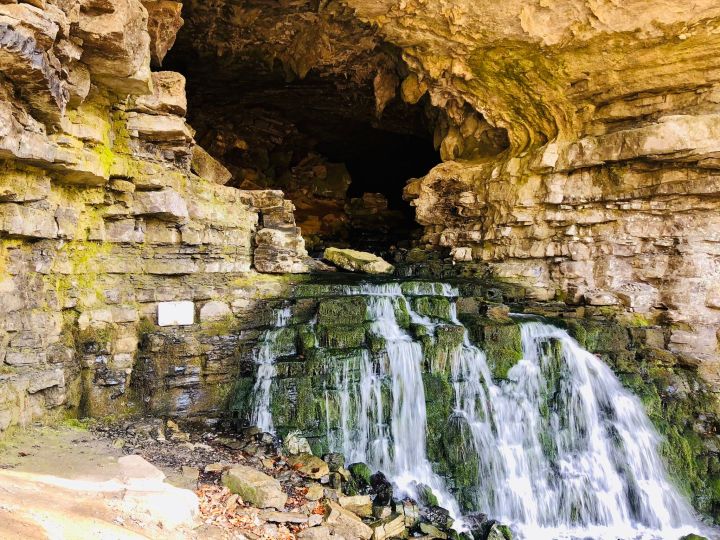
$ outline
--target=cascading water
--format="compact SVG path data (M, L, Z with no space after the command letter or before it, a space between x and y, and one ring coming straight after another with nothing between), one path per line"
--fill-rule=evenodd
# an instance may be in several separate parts
M608 367L576 343L564 330L537 322L521 323L523 358L509 370L506 380L495 381L483 351L473 345L455 313L456 290L442 283L389 283L331 287L332 296L366 296L368 331L382 342L381 352L364 350L336 370L324 391L327 437L331 450L343 452L348 462L363 462L386 473L402 492L414 495L418 483L429 486L455 518L461 519L459 506L447 488L444 479L434 472L426 451L427 421L426 396L423 379L425 344L398 322L398 313L405 313L411 324L436 343L438 328L450 325L462 332L463 339L448 355L455 405L447 424L460 425L464 445L478 458L478 473L473 505L494 519L510 524L519 539L674 539L699 529L693 513L669 481L656 449L659 441L638 400L624 389ZM278 338L290 317L287 311L279 315L275 329L268 331L257 353L258 373L255 383L254 423L266 430L273 431L270 403ZM441 297L453 300L445 321L415 312L407 297ZM337 394L337 420L330 419L330 393Z
M260 342L260 346L255 352L255 360L258 365L257 375L253 393L255 403L251 423L266 432L274 433L273 419L270 408L271 400L271 388L273 380L276 375L275 360L279 353L277 346L278 339L281 335L282 330L288 323L291 317L291 311L288 306L275 312L275 327L265 332Z
M478 482L483 488L479 506L496 519L511 524L520 538L586 538L614 540L620 538L676 539L698 529L692 511L670 483L656 449L659 440L637 399L624 390L610 369L592 354L582 349L564 330L537 322L525 322L521 327L524 358L508 372L508 380L498 384L493 381L483 353L466 341L454 359L453 374L456 396L456 411L468 424L476 452L481 456Z
M418 483L432 488L442 506L448 510L461 527L461 514L458 504L448 491L442 478L434 473L426 454L426 418L425 395L422 377L423 347L399 326L396 317L397 302L403 303L401 309L411 311L398 284L371 285L367 284L357 287L343 287L344 295L361 295L369 297L368 308L371 325L370 331L384 340L385 361L379 363L376 370L368 353L364 352L361 360L359 385L355 393L349 388L347 367L337 374L336 386L340 391L340 437L328 436L333 450L342 452L349 462L364 462L388 475L402 492L415 496ZM383 384L389 384L390 392L389 404L383 396ZM385 412L389 406L391 412L389 426L385 425ZM351 395L356 396L352 404Z

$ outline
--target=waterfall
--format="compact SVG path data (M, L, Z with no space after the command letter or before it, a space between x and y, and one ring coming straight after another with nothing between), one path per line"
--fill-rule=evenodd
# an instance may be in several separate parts
M422 377L423 351L421 344L413 340L408 333L399 326L395 315L396 302L405 303L402 307L411 312L404 297L378 295L370 297L368 306L372 322L371 331L384 339L388 362L387 374L390 378L392 399L391 418L392 447L390 452L372 453L368 464L385 472L404 493L416 496L415 485L419 483L431 487L441 505L448 510L461 527L459 505L447 490L441 477L434 473L426 453L426 399ZM388 444L384 441L378 441L383 448ZM361 407L360 417L366 416ZM364 427L361 417L358 425Z
M508 373L508 380L497 384L493 381L483 353L467 341L454 359L453 374L456 396L456 411L467 421L475 450L481 456L478 483L483 489L479 506L496 519L511 524L520 538L586 538L614 540L620 538L675 539L698 529L691 509L668 480L666 471L657 453L659 439L637 399L625 390L609 368L592 354L582 348L564 330L537 322L526 322L521 325L523 357Z
M254 406L251 418L252 425L256 426L266 432L274 433L274 425L270 408L271 402L271 389L273 380L276 375L275 359L282 351L278 351L278 339L281 335L282 329L286 327L291 317L291 310L288 306L275 312L274 328L266 331L261 338L259 347L255 352L255 361L258 365L258 369L255 384L253 390Z
M344 453L348 463L363 462L385 473L401 492L415 497L418 483L427 485L463 528L460 506L447 486L454 485L435 472L427 454L427 429L446 431L449 425L460 426L461 444L478 459L478 474L472 493L474 506L490 517L510 525L517 538L533 540L591 538L600 540L673 539L699 530L693 512L668 479L657 449L660 441L638 399L625 390L610 369L594 355L585 350L563 330L540 322L521 322L522 359L509 369L506 380L496 381L483 351L471 343L468 332L456 316L457 289L442 283L414 282L328 286L329 297L362 296L367 300L366 332L383 344L372 351L362 346L355 355L338 357L343 362L330 370L324 388L326 437L331 450ZM447 353L447 371L454 398L453 412L445 425L428 426L426 393L423 376L428 367L426 346L439 343L439 330L450 328L460 332L463 338ZM287 309L278 314L276 326L265 334L255 358L259 367L254 390L253 423L272 432L271 385L276 374L275 358L295 352L281 339L290 316ZM415 298L439 298L450 310L439 319L413 309ZM338 417L330 419L331 400Z

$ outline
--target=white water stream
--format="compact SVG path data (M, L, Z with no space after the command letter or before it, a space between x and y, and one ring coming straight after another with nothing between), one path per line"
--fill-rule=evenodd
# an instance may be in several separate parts
M476 452L480 455L480 506L496 519L510 524L520 538L666 539L675 540L688 533L698 531L698 525L689 506L667 479L667 474L656 450L659 439L637 399L625 390L609 368L593 355L579 346L564 330L537 322L522 323L523 359L510 370L507 381L497 384L493 381L483 353L467 342L455 359L453 373L456 396L456 410L468 423Z
M273 380L277 373L275 363L278 353L276 343L282 329L286 327L291 317L291 311L288 306L275 312L275 323L274 328L266 331L260 341L260 346L255 352L255 361L258 365L257 376L253 390L254 408L251 418L251 424L260 428L265 432L274 433L274 426L270 407L271 403L271 389Z
M510 370L506 381L494 382L484 352L471 344L465 331L464 343L452 354L452 379L456 401L453 421L465 422L471 437L467 443L479 457L477 505L492 518L511 525L516 537L532 540L590 538L600 540L661 539L674 540L700 529L691 509L671 484L656 450L659 440L638 399L625 390L609 368L593 355L583 349L562 329L536 322L522 323L523 358ZM332 450L343 452L348 462L364 462L386 474L402 492L413 495L417 482L431 487L441 503L463 526L460 509L441 477L434 473L426 453L426 397L422 377L423 347L398 324L395 307L401 302L415 324L423 325L432 336L438 323L412 312L399 284L366 285L342 287L342 294L367 296L371 332L384 339L385 360L374 361L366 350L359 359L359 381L352 382L347 362L335 375L334 385L340 396L340 422L328 436ZM275 373L271 329L257 355L259 371L255 387L256 405L252 420L263 429L273 431L269 390ZM445 284L417 283L409 294L455 297L458 293ZM278 316L277 328L287 325L288 312ZM451 316L455 325L461 326L454 313L454 301Z

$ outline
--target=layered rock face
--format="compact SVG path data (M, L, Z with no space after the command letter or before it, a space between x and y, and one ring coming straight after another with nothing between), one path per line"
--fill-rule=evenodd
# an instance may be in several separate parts
M305 235L319 238L318 245L343 239L355 204L366 212L365 197L348 202L347 185L318 154L301 162L308 152L328 149L311 141L329 137L337 147L339 138L391 163L398 154L372 147L358 135L363 122L394 132L419 135L423 130L412 107L422 110L444 163L404 189L424 230L421 247L448 250L455 260L490 269L496 277L526 285L534 297L600 305L617 305L672 328L666 347L699 360L702 373L715 385L720 384L718 367L717 162L718 71L716 62L718 9L714 2L625 2L621 5L572 0L551 4L539 0L503 3L348 0L315 5L308 1L270 8L259 2L186 2L187 33L181 32L176 50L194 59L184 67L204 84L192 92L194 103L219 103L221 111L197 116L203 142L235 172L235 181L248 186L282 187L300 208ZM396 222L376 220L371 224L386 235ZM349 157L336 152L339 162Z
M347 0L361 19L375 24L386 39L400 47L412 74L402 82L403 98L412 99L426 90L433 104L448 112L448 125L439 144L445 163L405 189L416 208L418 221L425 226L425 244L450 248L456 260L487 263L498 277L529 285L537 299L560 298L597 305L618 305L670 325L669 349L700 359L700 370L716 387L720 382L717 329L720 322L718 307L718 113L720 109L717 54L720 10L715 2L645 2L601 3L584 1L444 2ZM477 150L484 123L506 130L510 147L495 157L479 159Z
M193 130L186 123L185 77L175 72L151 72L151 61L159 65L181 22L178 2L129 0L117 1L89 0L0 4L0 313L0 431L15 423L24 423L61 404L88 409L99 403L98 414L112 413L124 397L132 372L142 323L155 323L158 301L208 301L224 294L228 309L234 290L241 298L246 292L233 281L256 272L307 272L307 255L289 203L279 191L245 192L220 184L228 180L226 170L194 145Z
M349 163L420 138L430 128L443 163L404 188L425 231L419 247L448 251L460 266L491 270L494 277L522 284L536 300L555 299L629 311L644 322L666 326L661 343L720 386L717 328L720 324L720 269L718 265L718 149L720 104L717 61L720 9L712 2L626 2L620 7L578 0L494 3L357 0L324 3L300 2L269 7L263 2L177 2L166 0L61 0L0 3L0 291L4 307L1 316L0 427L32 418L43 410L69 401L80 406L126 395L144 325L155 324L159 301L191 301L194 319L222 323L226 317L249 317L256 304L241 302L244 295L266 295L250 279L254 272L305 272L311 268L290 201L278 190L246 191L237 188L282 188L299 207L304 233L348 241L345 225L389 235L403 226L390 199L397 179L383 176L381 159L354 189ZM197 337L198 348L181 353L197 364L191 378L209 377L216 359L227 383L232 350L216 343L222 325L209 334L194 326L177 339ZM183 75L157 70L164 64L180 67L189 76L202 150L188 124ZM187 30L171 50L184 17Z

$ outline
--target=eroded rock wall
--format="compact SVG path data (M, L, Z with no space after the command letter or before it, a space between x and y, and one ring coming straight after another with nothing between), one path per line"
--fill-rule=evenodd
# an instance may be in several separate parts
M436 135L445 163L405 189L417 210L418 221L425 226L425 244L450 249L456 260L486 263L498 277L528 285L538 299L560 298L597 305L621 304L631 311L665 322L672 330L667 343L671 350L700 359L700 370L717 388L720 383L718 347L720 268L718 264L718 128L720 70L715 52L719 45L720 12L715 2L638 1L607 3L572 0L557 2L423 2L411 0L346 0L360 18L377 26L385 39L402 48L403 58L414 72L402 82L402 97L407 100L427 92L433 104L446 110L448 122ZM505 152L486 158L467 149L478 148L480 116L490 125L506 130L510 146Z
M226 171L195 146L193 129L186 123L185 77L175 72L151 72L151 59L158 65L179 27L180 3L132 0L60 0L51 2L0 2L0 306L0 431L15 423L26 423L50 410L67 406L100 415L117 413L128 392L143 326L155 325L159 301L193 301L194 321L211 321L245 308L233 301L253 294L236 281L263 272L307 272L305 246L294 221L292 205L277 191L247 192L224 186Z

